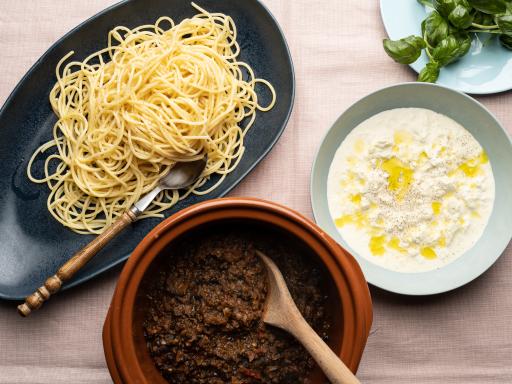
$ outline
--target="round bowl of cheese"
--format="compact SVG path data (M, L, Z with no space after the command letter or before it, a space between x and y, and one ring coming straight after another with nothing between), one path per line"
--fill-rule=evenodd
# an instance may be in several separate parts
M437 85L425 83L404 83L381 89L356 102L341 115L323 139L313 166L311 185L312 206L316 222L358 260L369 283L389 291L411 295L430 295L448 291L468 283L486 271L500 256L512 237L512 179L509 174L512 161L512 142L508 133L483 105L463 93Z

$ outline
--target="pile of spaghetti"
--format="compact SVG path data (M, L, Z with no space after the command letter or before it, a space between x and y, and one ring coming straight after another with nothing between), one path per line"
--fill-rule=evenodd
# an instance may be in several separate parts
M207 154L208 164L200 179L187 191L162 192L142 217L161 216L162 212L189 194L206 194L220 184L226 175L236 167L244 152L243 137L254 121L257 110L268 111L275 104L275 91L268 81L256 78L250 66L237 60L240 51L234 22L229 16L219 13L209 13L194 4L198 14L175 25L172 19L163 16L153 25L145 25L132 29L117 26L108 34L108 46L83 60L65 63L73 52L63 57L56 69L57 81L50 95L50 102L58 118L53 130L53 139L37 149L28 165L28 177L34 182L47 184L51 191L47 202L49 211L59 222L79 233L100 233L142 196L151 190L176 162L197 160ZM267 106L259 106L255 88L257 82L266 85L272 93L272 102ZM44 162L44 178L34 178L31 167L38 155L52 149ZM220 175L214 185L203 186L212 174Z

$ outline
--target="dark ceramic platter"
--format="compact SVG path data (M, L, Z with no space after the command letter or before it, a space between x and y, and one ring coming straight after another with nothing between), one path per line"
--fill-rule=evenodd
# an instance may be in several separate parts
M0 299L22 299L36 288L75 252L89 242L94 237L75 234L53 219L45 207L48 194L47 185L35 185L28 180L25 172L28 159L37 147L51 138L51 132L56 119L47 99L55 80L54 70L58 61L71 50L75 51L74 59L80 59L105 46L108 31L119 24L131 27L153 22L163 14L179 21L196 13L188 0L131 0L117 4L93 17L70 32L49 49L33 66L15 89L0 111ZM263 77L273 84L277 93L277 105L270 112L258 114L255 124L245 138L246 151L239 165L216 190L206 196L191 196L167 212L166 217L185 207L207 199L223 196L245 177L268 152L279 138L289 118L294 98L294 77L290 55L284 38L275 20L266 8L256 0L202 0L197 3L210 12L223 12L233 17L238 28L238 41L241 47L241 60L250 64L258 77ZM136 223L124 232L91 261L66 287L71 287L87 280L125 260L136 245L161 219L147 219ZM263 105L267 105L269 94L262 90L259 97ZM41 161L34 165L34 169L43 165Z

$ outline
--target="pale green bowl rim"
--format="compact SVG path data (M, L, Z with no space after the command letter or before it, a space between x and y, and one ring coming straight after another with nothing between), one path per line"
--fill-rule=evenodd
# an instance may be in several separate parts
M318 225L354 256L360 265L369 283L385 290L406 295L431 295L449 291L465 285L481 275L496 262L512 238L512 160L509 164L508 178L506 169L507 165L502 163L508 158L512 159L512 141L510 135L487 108L471 97L459 91L435 84L413 82L397 84L380 89L358 100L344 111L324 136L317 151L312 168L310 184L311 202L314 218ZM497 137L492 138L490 133L486 134L489 142L501 141L504 136L506 140L496 145L501 146L506 158L501 158L494 153L495 149L484 146L488 153L496 180L496 199L489 223L482 236L473 248L451 263L437 270L418 273L403 273L391 271L381 267L360 256L344 242L333 224L326 202L326 176L334 153L324 154L325 147L335 145L327 142L333 132L341 130L338 126L347 114L354 113L360 105L382 93L397 92L404 89L410 92L411 88L422 93L427 87L431 91L450 95L449 105L461 103L472 105L473 113L477 113L494 128L490 131ZM374 114L387 109L401 107L397 105L368 114L358 121L362 121ZM498 227L496 233L490 230L491 222L505 224ZM381 99L376 105L372 103L372 108L379 109L378 103L385 103ZM349 133L358 123L350 124ZM343 138L338 141L337 148L346 135L343 133ZM497 175L502 176L498 181ZM415 105L402 105L408 107Z

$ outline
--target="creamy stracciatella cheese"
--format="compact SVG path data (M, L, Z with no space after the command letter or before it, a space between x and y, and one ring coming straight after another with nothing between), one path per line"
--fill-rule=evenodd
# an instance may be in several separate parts
M336 226L342 237L355 252L371 261L388 269L403 272L419 272L439 268L454 260L472 247L482 234L492 210L495 192L494 179L490 163L484 150L472 135L454 120L430 110L415 108L400 108L382 112L361 123L344 140L337 151L330 168L328 179L328 200L330 212Z

